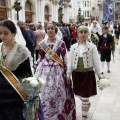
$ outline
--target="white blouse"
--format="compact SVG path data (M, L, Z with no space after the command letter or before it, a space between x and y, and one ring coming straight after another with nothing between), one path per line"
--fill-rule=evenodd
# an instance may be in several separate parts
M85 49L85 43L80 43L79 46L79 57L83 57L83 52Z
M98 32L99 34L99 30L98 27L93 27L92 30L95 34L96 33Z

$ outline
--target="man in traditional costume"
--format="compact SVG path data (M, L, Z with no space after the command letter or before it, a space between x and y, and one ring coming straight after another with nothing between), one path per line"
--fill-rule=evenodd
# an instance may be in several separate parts
M107 63L107 72L110 73L110 68L111 54L111 50L113 52L113 56L114 58L114 54L115 46L114 48L115 44L114 39L111 34L108 33L108 28L106 25L103 29L103 33L100 37L98 45L98 50L101 56L102 71L102 74L104 70L103 69L105 60Z

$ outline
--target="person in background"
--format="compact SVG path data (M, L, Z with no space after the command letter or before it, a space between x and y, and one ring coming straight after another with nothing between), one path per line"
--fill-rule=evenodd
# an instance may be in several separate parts
M42 25L38 23L36 26L36 31L34 31L34 32L36 39L36 48L35 46L36 54L36 62L39 56L39 48L40 50L39 43L43 40L44 40L46 32L45 34L45 30L42 29Z
M72 25L71 30L72 28L72 38L71 45L75 44L77 41L77 32L75 26L76 25Z
M21 31L24 38L26 42L26 46L28 46L27 33L26 34L25 23L22 21L18 21L17 24Z
M111 34L112 36L115 43L116 37L113 30L112 29Z
M79 39L78 43L75 44L71 46L71 47L68 60L67 79L67 82L70 83L71 83L71 77L72 75L73 86L73 90L74 94L78 96L81 99L82 103L82 116L83 118L87 118L87 114L89 110L91 105L89 100L91 96L97 95L96 82L95 74L94 69L95 68L96 73L100 79L102 75L101 72L102 72L101 67L100 61L98 53L97 48L93 43L87 41L88 35L88 27L84 26L79 26L81 27L78 27L77 31Z
M118 26L117 22L114 26L114 32L116 36L116 44L118 44L119 38Z
M70 38L69 34L70 36L68 29L65 25L65 23L63 23L61 29L62 34L63 38L64 43L65 42L68 52L70 49Z
M101 28L98 22L97 21L93 21L91 25L90 31L91 35L91 38L90 36L92 43L96 45L97 48L98 45L99 37L101 34Z
M31 55L33 59L33 64L34 62L34 57L36 44L36 38L34 33L35 25L36 24L31 23L30 22L29 27L26 31L27 37L28 42L27 45L28 48L31 53Z
M20 91L19 93L18 90L15 86L16 82L16 81L20 81L27 76L28 77L32 76L32 72L31 71L29 57L30 57L30 53L27 48L21 45L16 42L15 35L18 34L14 23L10 20L4 20L0 22L0 38L2 41L2 43L0 43L0 63L1 61L0 68L0 120L24 120L22 111L23 107L24 100L25 96L23 97ZM6 72L3 71L7 71L7 75ZM17 39L19 39L18 37Z
M102 69L102 74L104 70L104 63L106 60L107 64L107 72L110 73L110 67L111 55L111 51L115 51L114 50L114 48L111 50L111 46L114 46L115 43L113 38L111 34L107 33L110 31L108 31L108 27L107 26L103 28L103 33L100 37L98 45L98 50L100 54L101 58L99 59L101 59Z
M118 41L120 45L120 23L119 21L118 28L119 40Z
M23 26L25 30L29 28L28 23L24 23L24 26Z
M44 23L44 29L46 33L47 31L47 24L50 22L46 21Z
M113 32L113 27L111 23L112 22L108 22L108 23L107 25L110 35L112 30Z

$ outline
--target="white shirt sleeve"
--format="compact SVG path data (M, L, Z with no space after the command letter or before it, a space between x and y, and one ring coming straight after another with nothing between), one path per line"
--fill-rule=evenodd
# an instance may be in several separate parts
M96 46L93 46L93 65L95 69L96 74L99 76L102 72L100 59L97 48Z

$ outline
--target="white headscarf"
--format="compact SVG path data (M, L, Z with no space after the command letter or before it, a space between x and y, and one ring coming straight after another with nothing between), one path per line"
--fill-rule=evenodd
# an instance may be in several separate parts
M26 46L26 42L19 27L16 25L17 31L16 35L15 36L15 41L16 41L20 44L24 46Z
M16 40L18 44L19 43L21 45L26 46L26 42L19 27L14 23L17 30L17 32L15 36L15 42ZM7 19L11 20L13 22L10 18Z
M96 22L97 23L96 26L98 29L99 36L100 35L102 35L102 30L100 25L95 19L91 24L90 29L90 33L92 31L93 27L93 22Z

